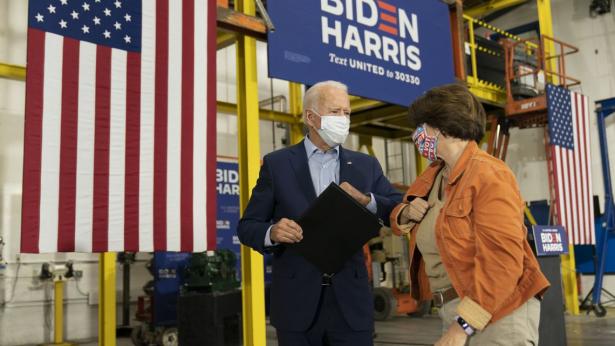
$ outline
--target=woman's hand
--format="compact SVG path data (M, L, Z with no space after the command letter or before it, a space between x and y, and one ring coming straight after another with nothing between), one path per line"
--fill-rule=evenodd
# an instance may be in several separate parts
M445 334L435 343L435 346L464 346L467 340L468 336L458 324L455 321L449 328Z
M410 222L416 223L420 223L423 219L428 210L434 205L429 203L425 200L421 198L415 198L402 211L399 222L400 225L406 224Z

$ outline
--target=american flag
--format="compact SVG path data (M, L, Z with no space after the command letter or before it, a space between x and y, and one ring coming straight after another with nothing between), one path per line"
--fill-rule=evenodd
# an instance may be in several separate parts
M547 85L548 123L553 174L553 183L555 210L559 224L563 225L568 233L568 239L574 244L595 244L594 213L591 174L591 159L589 135L590 119L589 101L588 97L561 87Z
M129 251L201 251L215 247L216 211L215 171L216 167L216 126L215 63L216 3L212 0L29 0L25 128L25 135L21 251L29 253Z

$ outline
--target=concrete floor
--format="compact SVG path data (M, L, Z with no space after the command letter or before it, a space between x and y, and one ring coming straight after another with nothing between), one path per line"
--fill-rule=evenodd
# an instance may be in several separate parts
M437 315L431 315L420 319L405 317L398 317L388 321L376 323L377 336L375 340L375 346L387 346L400 345L407 346L432 345L439 338L441 331L441 324ZM598 318L593 315L566 316L566 324L568 346L610 346L615 345L615 308L610 308L605 318ZM271 326L267 326L267 346L277 346L275 331ZM132 346L130 339L119 339L116 346ZM97 342L88 342L79 344L85 346L97 346Z

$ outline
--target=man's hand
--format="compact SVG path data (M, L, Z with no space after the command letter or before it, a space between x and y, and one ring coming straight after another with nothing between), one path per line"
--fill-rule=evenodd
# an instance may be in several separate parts
M347 182L342 182L340 185L341 188L356 200L364 206L366 206L370 203L371 199L371 197L366 195L359 191L350 184Z
M435 346L464 346L466 342L468 337L463 330L460 325L459 326L455 321L449 328L445 334L435 343Z
M401 224L405 224L409 222L420 223L423 219L428 210L434 205L429 203L423 199L419 198L415 198L408 206L403 209L401 216Z
M296 243L302 241L302 230L300 226L295 222L286 218L282 218L282 219L272 226L271 230L270 235L272 242L277 243Z

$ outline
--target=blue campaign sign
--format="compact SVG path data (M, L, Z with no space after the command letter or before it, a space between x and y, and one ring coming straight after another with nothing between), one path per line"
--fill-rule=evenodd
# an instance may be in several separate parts
M239 262L240 245L235 232L239 219L239 185L238 164L234 162L226 162L218 161L216 173L217 203L217 248L222 248L231 250L236 253Z
M533 231L537 256L548 256L559 255L568 253L568 241L566 232L563 226L545 226L533 225Z
M268 36L270 76L311 85L324 80L336 80L348 84L351 94L405 106L431 88L454 81L451 35L448 5L439 0L267 0L267 6L275 28Z
M236 254L237 262L236 268L238 277L236 278L241 281L240 250L240 243L236 231L240 217L239 184L238 162L218 161L216 173L217 193L217 249L228 249L232 251ZM265 281L269 283L271 274L271 258L265 255Z

